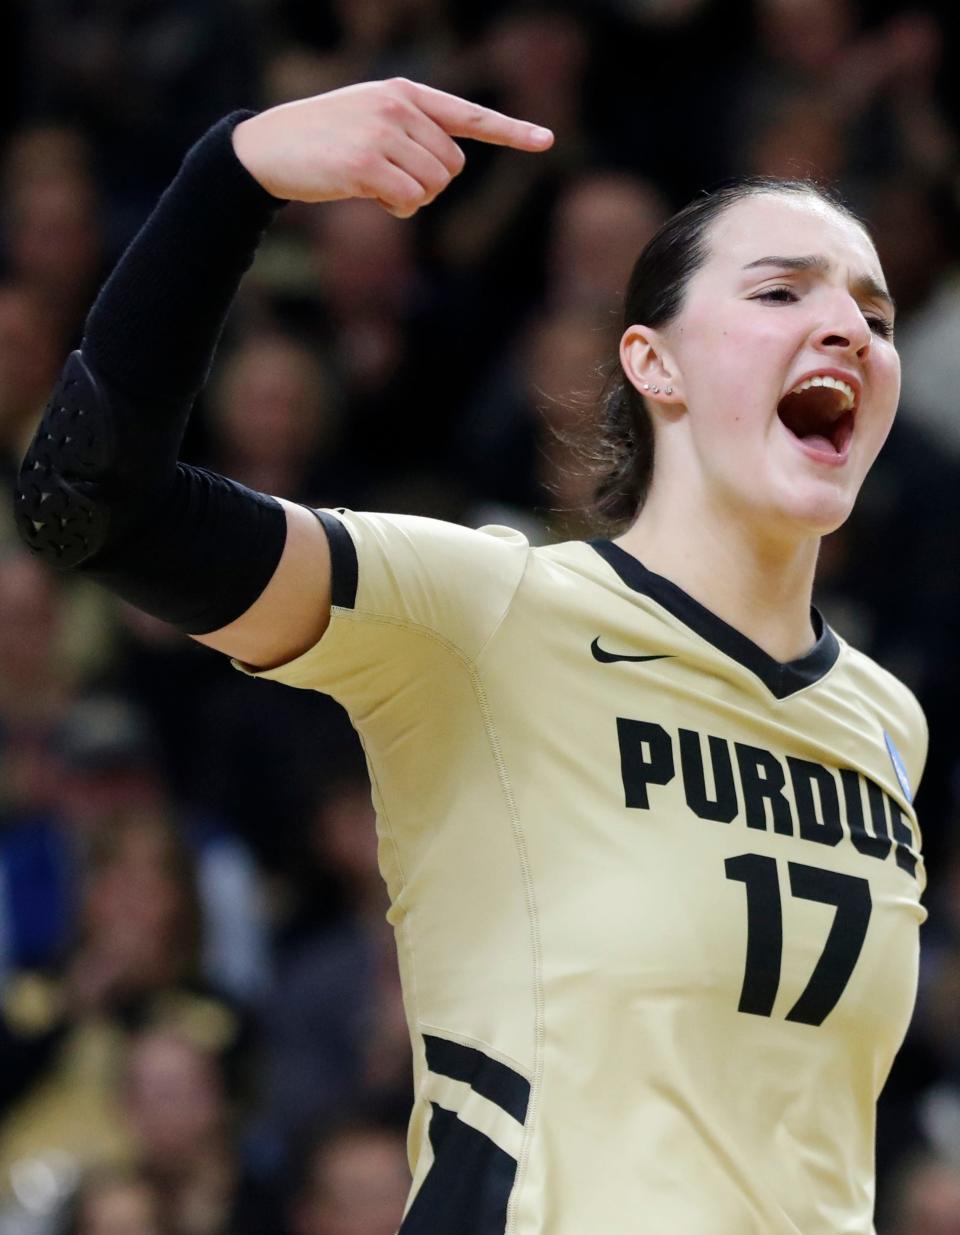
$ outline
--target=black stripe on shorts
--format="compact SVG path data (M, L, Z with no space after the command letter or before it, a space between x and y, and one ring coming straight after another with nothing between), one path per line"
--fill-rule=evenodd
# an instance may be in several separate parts
M485 1136L457 1118L455 1114L433 1103L429 1133L434 1155L434 1160L399 1230L398 1235L505 1235L509 1200L516 1174L517 1162Z
M504 1064L490 1057L478 1049L424 1033L427 1064L430 1071L468 1084L477 1093L495 1104L522 1124L526 1117L531 1085L526 1079Z

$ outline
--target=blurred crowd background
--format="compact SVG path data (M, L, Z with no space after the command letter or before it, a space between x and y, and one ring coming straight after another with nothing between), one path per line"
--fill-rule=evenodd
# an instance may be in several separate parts
M472 147L464 175L416 220L401 223L367 202L283 209L243 287L189 434L185 455L258 488L313 504L424 513L470 523L511 522L540 542L589 532L580 510L590 491L570 435L589 427L618 336L620 296L634 256L665 216L701 189L737 173L813 174L835 183L871 224L895 298L905 383L899 420L851 521L824 545L818 601L835 628L910 683L927 710L933 738L919 805L930 879L917 1014L879 1106L878 1235L958 1235L960 1226L960 672L960 50L955 6L856 0L585 0L581 3L442 0L5 0L0 9L0 481L9 480L98 287L194 140L219 116L372 78L404 74L554 127L559 140L547 156ZM407 1186L404 1125L411 1095L409 1050L362 758L344 714L328 699L241 677L224 659L81 583L53 577L18 546L0 505L0 1235L393 1235Z

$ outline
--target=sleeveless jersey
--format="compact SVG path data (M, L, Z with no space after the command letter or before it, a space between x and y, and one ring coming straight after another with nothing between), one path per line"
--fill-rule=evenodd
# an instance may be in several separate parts
M911 797L925 758L926 728L919 706L904 686L814 618L820 636L806 657L782 665L674 585L607 540L536 548L505 527L473 530L426 519L323 511L333 562L333 610L329 629L313 650L261 676L329 693L346 707L365 747L377 811L380 863L388 887L414 1055L415 1102L408 1136L413 1184L400 1235L873 1235L875 1104L910 1020L916 990L924 872Z

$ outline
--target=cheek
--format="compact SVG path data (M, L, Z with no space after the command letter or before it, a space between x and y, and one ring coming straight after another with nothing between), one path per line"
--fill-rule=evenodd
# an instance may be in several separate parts
M896 413L899 402L901 390L901 366L899 354L891 347L884 366L883 379L883 388L887 402L887 414L891 423Z
M888 355L878 361L870 380L874 393L869 408L865 410L864 437L870 447L872 459L880 449L892 426L898 407L900 391L900 368L899 357L891 349Z
M755 375L748 372L746 366L733 366L728 369L719 369L691 402L691 425L703 458L716 464L722 470L728 470L731 464L741 471L754 465L750 461L763 446L770 424L770 401Z
M702 423L703 432L728 442L734 439L741 442L766 431L774 413L789 355L789 347L773 320L742 322L732 313L721 330L709 322L693 321L685 333L683 373L688 407Z

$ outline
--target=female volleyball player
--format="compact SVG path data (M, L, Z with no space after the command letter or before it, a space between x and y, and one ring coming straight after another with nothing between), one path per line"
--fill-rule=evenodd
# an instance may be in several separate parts
M413 1184L402 1235L866 1235L873 1230L875 1102L910 1019L916 983L923 868L911 795L925 759L925 721L908 690L834 634L809 605L819 538L844 521L896 412L899 374L884 278L867 231L848 213L808 187L751 184L700 200L666 224L640 257L627 292L620 381L607 404L614 467L601 489L607 512L626 528L618 538L535 549L508 528L473 530L417 518L304 509L175 462L179 439L235 287L280 199L372 198L402 217L430 202L463 166L457 135L543 150L550 133L402 80L359 86L219 124L199 143L99 296L23 466L18 512L24 538L49 561L80 569L263 676L330 693L346 705L366 747L414 1050L416 1101L409 1133Z

